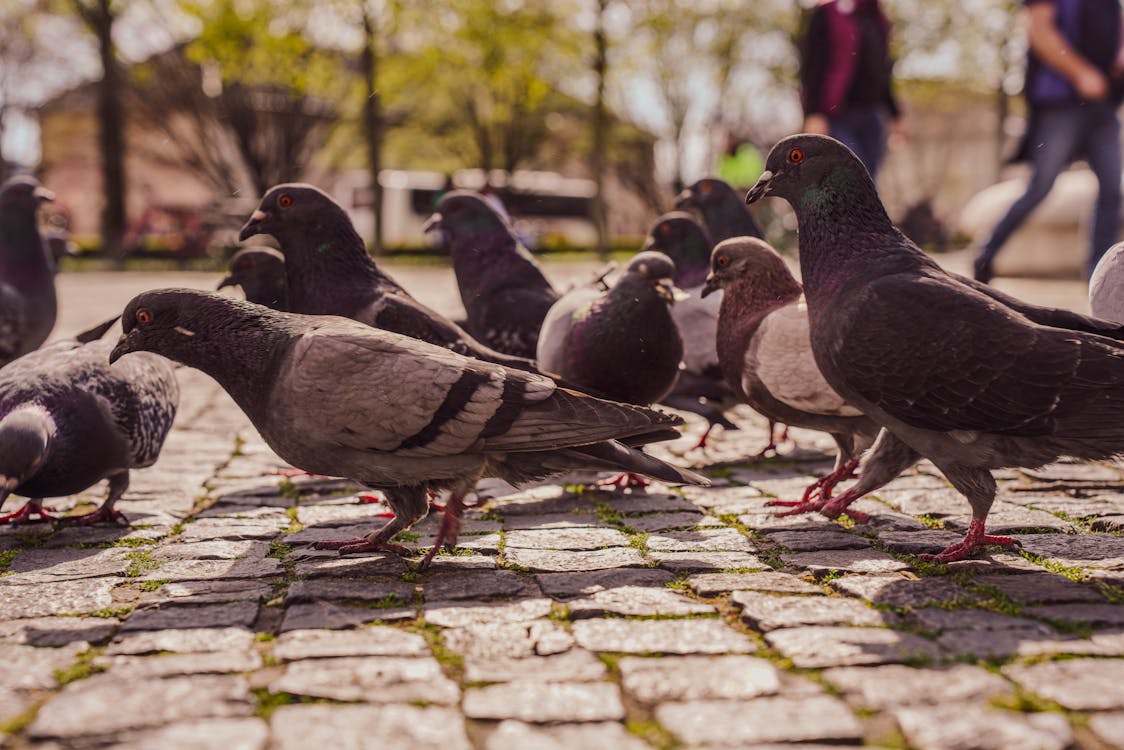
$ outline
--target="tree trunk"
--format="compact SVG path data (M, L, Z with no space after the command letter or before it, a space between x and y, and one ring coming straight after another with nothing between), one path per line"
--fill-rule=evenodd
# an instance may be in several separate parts
M104 204L101 219L101 229L104 253L119 264L123 262L125 250L123 241L126 229L125 180L124 156L125 148L121 74L112 37L113 24L115 20L111 7L111 0L97 0L96 7L88 9L85 15L96 36L103 74L98 89L99 144L102 161Z
M596 95L594 104L591 164L595 186L595 192L592 205L593 219L597 234L597 253L603 260L608 256L609 243L606 206L604 194L605 170L608 130L605 98L608 46L606 33L603 22L608 0L599 0L597 25L594 34L595 51L593 67L597 82Z
M377 70L379 60L377 50L377 26L368 3L363 0L362 5L364 36L364 44L361 54L361 66L363 70L365 94L362 116L363 120L363 130L368 156L368 167L370 175L371 195L371 206L374 222L374 232L372 240L373 251L377 255L383 253L383 190L379 180L381 169L381 152L384 128L381 99L377 87Z

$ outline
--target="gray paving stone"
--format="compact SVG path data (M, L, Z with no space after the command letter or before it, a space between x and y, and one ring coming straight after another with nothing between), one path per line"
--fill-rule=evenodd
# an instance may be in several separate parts
M584 595L588 595L622 586L637 587L664 588L667 583L674 580L674 576L667 571L652 569L639 568L635 569L604 570L572 573L540 573L535 575L543 593L556 599L565 600Z
M84 614L109 608L113 602L111 591L121 580L111 578L89 579L51 582L28 585L17 585L9 583L0 583L0 600L4 601L3 614L4 618L22 619L65 614Z
M1072 567L1086 567L1119 570L1124 568L1124 545L1119 536L1108 534L1030 534L1017 536L1022 545L1022 549L1026 552L1048 558L1055 562Z
M273 650L274 657L283 661L317 658L336 657L390 656L415 657L429 655L429 650L424 638L417 634L391 627L374 626L347 630L294 630L283 633L276 639Z
M572 571L577 572L591 570L630 567L642 567L645 563L638 550L631 547L614 547L587 551L563 551L528 549L506 549L504 555L509 564L533 571L552 572Z
M417 610L412 606L383 608L356 606L318 600L311 602L295 604L286 608L280 629L281 632L310 629L335 629L356 627L372 623L415 619Z
M649 653L682 654L743 653L753 651L754 647L748 637L734 630L719 619L651 620L596 619L574 622L573 635L579 645L590 650L639 654Z
M1069 653L1083 653L1088 646L1087 642L1073 635L1060 634L1040 622L1029 627L994 630L978 629L948 630L938 637L937 641L949 654L968 655L980 658L1002 659L1014 656L1030 656Z
M278 536L289 524L290 520L285 514L277 513L269 517L254 520L248 519L238 519L202 518L185 526L179 537L182 542L213 540L271 540Z
M464 654L466 659L492 660L521 659L536 656L547 656L563 653L571 649L575 643L574 638L570 633L553 622L544 619L520 623L498 623L471 625L467 627L447 629L443 634L445 646L455 652Z
M511 516L538 516L552 514L596 514L596 507L591 497L587 494L574 494L566 493L558 486L544 486L520 493L518 496L505 498L503 502L496 505L494 511L503 517L506 524Z
M608 674L605 663L589 652L581 649L571 649L560 653L545 656L511 657L487 657L469 656L464 659L465 682L508 682L518 680L533 680L543 682L575 682L601 680Z
M848 703L854 707L882 710L909 705L935 705L966 702L983 704L997 697L1012 694L1012 686L1000 676L978 666L960 665L938 668L934 667L916 668L899 665L886 665L871 667L847 667L828 669L822 673L822 678L840 690Z
M1046 572L1012 575L978 575L971 580L974 585L993 587L1012 600L1026 604L1039 603L1050 604L1076 602L1104 602L1104 597L1092 587L1078 583L1057 574Z
M766 660L749 656L732 655L728 656L667 656L660 658L624 657L618 662L623 690L643 703L720 699L746 699L777 693L781 687L780 677L776 668Z
M691 501L680 496L668 494L656 494L637 493L626 496L618 494L607 501L612 510L620 514L666 513L681 512L698 513L697 507Z
M1039 750L1062 750L1071 746L1073 740L1072 731L1064 716L1054 713L1041 713L1033 714L1004 711L973 704L949 704L936 706L899 708L892 712L909 744L921 750L1008 750L1012 748L1035 748Z
M1056 604L1028 607L1023 610L1025 614L1057 622L1098 626L1102 627L1106 626L1115 628L1124 627L1124 606L1106 603L1092 604L1082 603L1078 604Z
M1113 710L1124 709L1124 659L1087 659L1083 658L1026 665L1011 665L1003 669L1004 674L1030 691L1042 697L1056 702L1068 709L1076 711Z
M869 628L838 626L808 626L770 631L765 636L767 642L788 658L799 668L818 668L840 666L872 665L904 662L918 659L939 658L944 653L937 644L918 635L881 628Z
M858 550L830 550L784 554L780 556L787 565L808 570L816 574L824 574L834 571L869 573L890 573L908 569L908 565L893 558L885 553L870 549Z
M530 598L518 600L474 603L470 601L427 603L423 609L423 616L427 622L444 627L463 627L474 624L522 622L548 616L552 608L552 600L543 598Z
M963 609L917 608L908 613L907 617L911 623L925 630L938 632L963 629L992 631L997 630L1024 629L1036 629L1045 634L1054 634L1055 630L1031 619L1000 614L980 609Z
M456 709L435 706L425 707L397 704L383 706L323 705L292 705L279 707L270 718L271 750L307 750L311 748L377 748L381 750L471 750L461 714Z
M483 599L497 597L514 597L528 592L528 587L514 572L505 570L482 571L468 570L447 570L434 572L430 579L421 584L421 589L424 599L431 602L470 599Z
M649 550L661 552L733 551L752 552L756 549L746 537L735 528L722 527L718 528L703 528L695 530L662 532L648 535L647 546Z
M552 513L554 514L530 515L505 515L502 525L508 531L528 529L548 529L594 527L607 528L598 516L592 513Z
M936 554L951 545L957 543L963 539L963 534L959 532L931 529L927 528L923 530L882 532L878 534L879 541L890 551L901 554ZM1030 564L1028 569L1037 567Z
M505 544L508 549L520 548L542 550L597 550L607 547L628 547L629 537L617 529L609 528L553 528L543 529L513 530L506 533Z
M682 529L691 529L700 525L712 525L719 526L720 522L696 510L692 512L660 513L638 516L629 516L622 519L622 523L634 531L648 533L666 532Z
M460 696L459 688L443 674L437 661L433 657L349 656L335 658L307 659L288 663L279 677L269 683L270 692L280 692L339 701L391 703L422 702L444 705L456 704Z
M1109 514L1093 520L1090 526L1093 531L1100 532L1117 532L1124 531L1124 514Z
M902 607L915 608L938 605L979 603L982 599L979 595L947 579L934 577L912 578L900 575L857 576L851 575L831 581L829 585L836 590L865 599L875 604Z
M800 697L764 697L748 701L697 701L663 704L656 707L655 714L657 720L681 740L688 743L733 747L770 742L794 742L819 740L854 741L862 737L862 726L842 701L826 696Z
M463 702L464 715L474 719L512 719L536 723L561 722L610 721L624 719L625 711L617 685L603 682L581 683L519 681L466 690Z
M763 531L770 540L794 552L846 549L860 549L869 547L871 543L868 539L833 526L817 526L802 530L767 529Z
M269 546L266 542L247 540L236 541L226 540L191 542L182 542L177 539L174 543L160 545L152 548L151 553L154 558L161 560L231 560L243 558L254 559L264 558L269 551Z
M74 662L77 656L89 648L87 643L73 643L59 648L37 648L32 646L11 644L0 644L0 683L6 690L21 690L26 691L51 689L57 686L55 671L71 666Z
M675 591L665 588L655 588L622 586L597 592L587 596L566 601L571 619L577 619L607 615L636 616L682 616L715 613L715 608L711 605L695 601Z
M196 605L251 600L263 600L269 597L272 589L267 583L257 580L220 580L205 581L185 581L165 583L155 590L142 593L139 602L143 604L158 604L171 603Z
M288 605L322 600L332 601L381 602L395 602L398 607L409 605L413 599L416 585L397 578L383 577L376 579L351 579L319 578L296 581L290 585L285 600Z
M205 628L201 629L180 629L153 631L138 631L119 634L107 647L105 653L109 655L123 654L136 655L164 652L189 653L199 653L246 650L251 648L255 637L253 632L246 628Z
M687 552L673 552L653 551L648 554L650 559L659 563L662 568L678 573L721 571L768 570L769 566L763 560L752 554L741 552L717 552L709 551Z
M1110 746L1116 748L1124 748L1124 712L1096 713L1089 718L1089 727L1099 738Z
M44 548L24 550L14 559L4 580L5 585L23 585L124 575L129 565L127 554L130 550L121 548L99 549L55 549Z
M1009 534L1054 532L1069 533L1075 532L1077 528L1074 524L1045 511L1021 507L1000 501L995 503L988 515L987 524L987 533L1009 535ZM951 529L966 530L970 522L969 508L965 507L961 515L944 518L945 525Z
M621 724L613 722L597 722L581 724L559 724L539 726L513 720L502 721L484 745L485 750L510 750L514 748L533 748L537 750L572 750L577 747L586 750L648 750L649 746L626 730Z
M295 563L294 572L299 577L312 578L328 576L333 577L352 577L357 578L388 575L398 576L408 571L408 566L402 557L390 554L364 556L341 556L332 551L316 551L305 548L294 553L288 558Z
M734 604L740 608L742 619L755 628L764 631L808 625L840 625L879 626L896 624L899 618L890 612L876 610L858 601L840 597L814 596L784 596L748 591L736 591L731 598Z
M265 750L268 737L268 727L264 720L257 718L233 718L229 719L204 719L170 724L160 728L117 737L117 747L142 749L173 748L177 750Z
M119 679L108 673L71 683L41 708L26 733L33 739L67 739L88 736L100 736L194 719L216 717L249 716L253 710L248 683L244 678L233 676L200 675L142 680Z
M701 596L712 596L738 590L749 590L804 594L823 594L822 589L791 574L771 571L754 573L704 573L692 575L688 578L688 584L694 593Z
M256 579L280 576L285 572L280 560L275 558L212 560L170 560L161 564L157 569L136 579L142 581L197 581L221 579Z
M259 606L256 602L232 602L228 603L193 606L172 605L160 606L152 606L132 612L124 622L122 631L205 628L251 627L256 619Z
M262 666L262 657L256 651L227 651L206 653L187 653L145 656L101 656L94 660L96 664L106 668L118 679L143 679L202 674L219 674L254 671Z
M41 647L57 647L76 642L102 643L114 635L121 622L115 618L72 617L56 616L4 621L0 621L0 643L24 644Z

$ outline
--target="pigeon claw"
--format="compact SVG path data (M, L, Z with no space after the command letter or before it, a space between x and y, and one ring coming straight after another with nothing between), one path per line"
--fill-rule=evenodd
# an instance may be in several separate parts
M126 515L117 509L103 505L95 511L77 516L73 516L60 519L61 523L85 526L108 522L121 526L129 526L130 523Z
M598 481L595 485L596 488L611 488L615 491L619 492L632 489L642 489L648 487L651 483L647 478L635 473L625 472L608 479Z
M34 502L29 501L20 509L12 513L0 515L0 524L18 524L27 523L33 521L54 521L59 520L57 516L52 515L49 510ZM33 514L38 517L32 519Z
M423 571L427 569L436 555L442 547L448 552L452 553L455 549L460 529L460 516L466 505L458 494L454 493L446 503L443 516L437 532L435 543L419 563L418 571Z
M927 554L919 554L919 558L928 562L947 563L964 559L978 548L987 545L998 545L1006 547L1021 547L1021 542L1011 537L988 535L984 533L984 518L972 518L964 540L948 547L937 555Z
M315 549L337 550L340 555L371 552L388 552L405 556L412 554L411 550L401 545L383 541L376 541L366 538L355 538L348 540L331 540L319 542L314 545Z

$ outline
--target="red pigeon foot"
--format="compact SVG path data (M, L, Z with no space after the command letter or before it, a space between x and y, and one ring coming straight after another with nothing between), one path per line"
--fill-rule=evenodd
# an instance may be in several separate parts
M710 434L714 427L714 424L709 424L697 443L690 450L696 450L705 449L708 445L707 441Z
M54 521L59 520L57 516L52 515L47 511L51 510L46 508L33 501L29 501L20 509L14 512L0 516L0 524L20 524L30 522L34 520L47 521ZM33 519L31 514L35 514L37 518Z
M369 494L360 494L357 499L358 503L364 504L377 504L385 502L383 498L377 495Z
M598 488L612 488L616 491L623 491L627 489L640 488L644 488L652 484L647 478L641 475L633 473L626 472L617 475L609 479L599 481L594 485Z
M86 526L101 523L112 523L123 526L129 526L129 519L120 511L110 506L104 505L94 511L78 516L73 516L60 519L61 523Z
M362 552L389 552L401 555L408 555L412 554L411 550L401 545L388 542L375 542L363 536L346 540L327 540L318 542L313 545L315 549L330 550L338 550L341 555Z
M450 497L444 508L444 514L438 530L435 543L419 564L419 570L426 570L439 550L444 546L447 551L452 552L455 548L460 528L460 516L464 508L468 507L459 493L454 492Z
M1009 547L1022 545L1019 541L1010 537L988 535L984 533L985 523L984 518L972 518L964 540L960 542L950 546L937 555L925 554L917 555L920 559L930 562L947 563L963 559L969 556L976 548L991 544Z

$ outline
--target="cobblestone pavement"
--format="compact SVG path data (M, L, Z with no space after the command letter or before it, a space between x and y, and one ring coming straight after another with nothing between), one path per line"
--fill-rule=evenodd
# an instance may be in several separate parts
M704 425L691 420L686 437L659 450L664 456L705 468L715 486L617 495L553 483L518 492L500 483L481 483L487 503L469 513L459 548L421 575L395 556L345 556L311 550L310 542L368 531L382 506L357 502L357 488L335 480L283 478L271 472L282 466L218 386L196 371L180 370L183 398L178 422L156 467L138 473L119 508L133 520L132 528L53 528L39 523L0 531L0 733L7 747L296 748L726 748L862 744L893 748L1124 748L1124 465L1059 463L1037 471L1005 471L989 529L1018 536L1024 547L943 566L920 563L913 553L939 550L963 531L969 506L926 464L856 506L874 518L854 527L814 517L776 519L767 504L771 498L792 498L830 466L830 441L797 429L776 459L748 461L764 442L764 421L747 410L736 413L742 430L721 435L709 452L686 452ZM437 526L432 516L403 537L408 546L426 547ZM54 504L86 510L101 490ZM92 318L107 304L107 294L88 294Z

